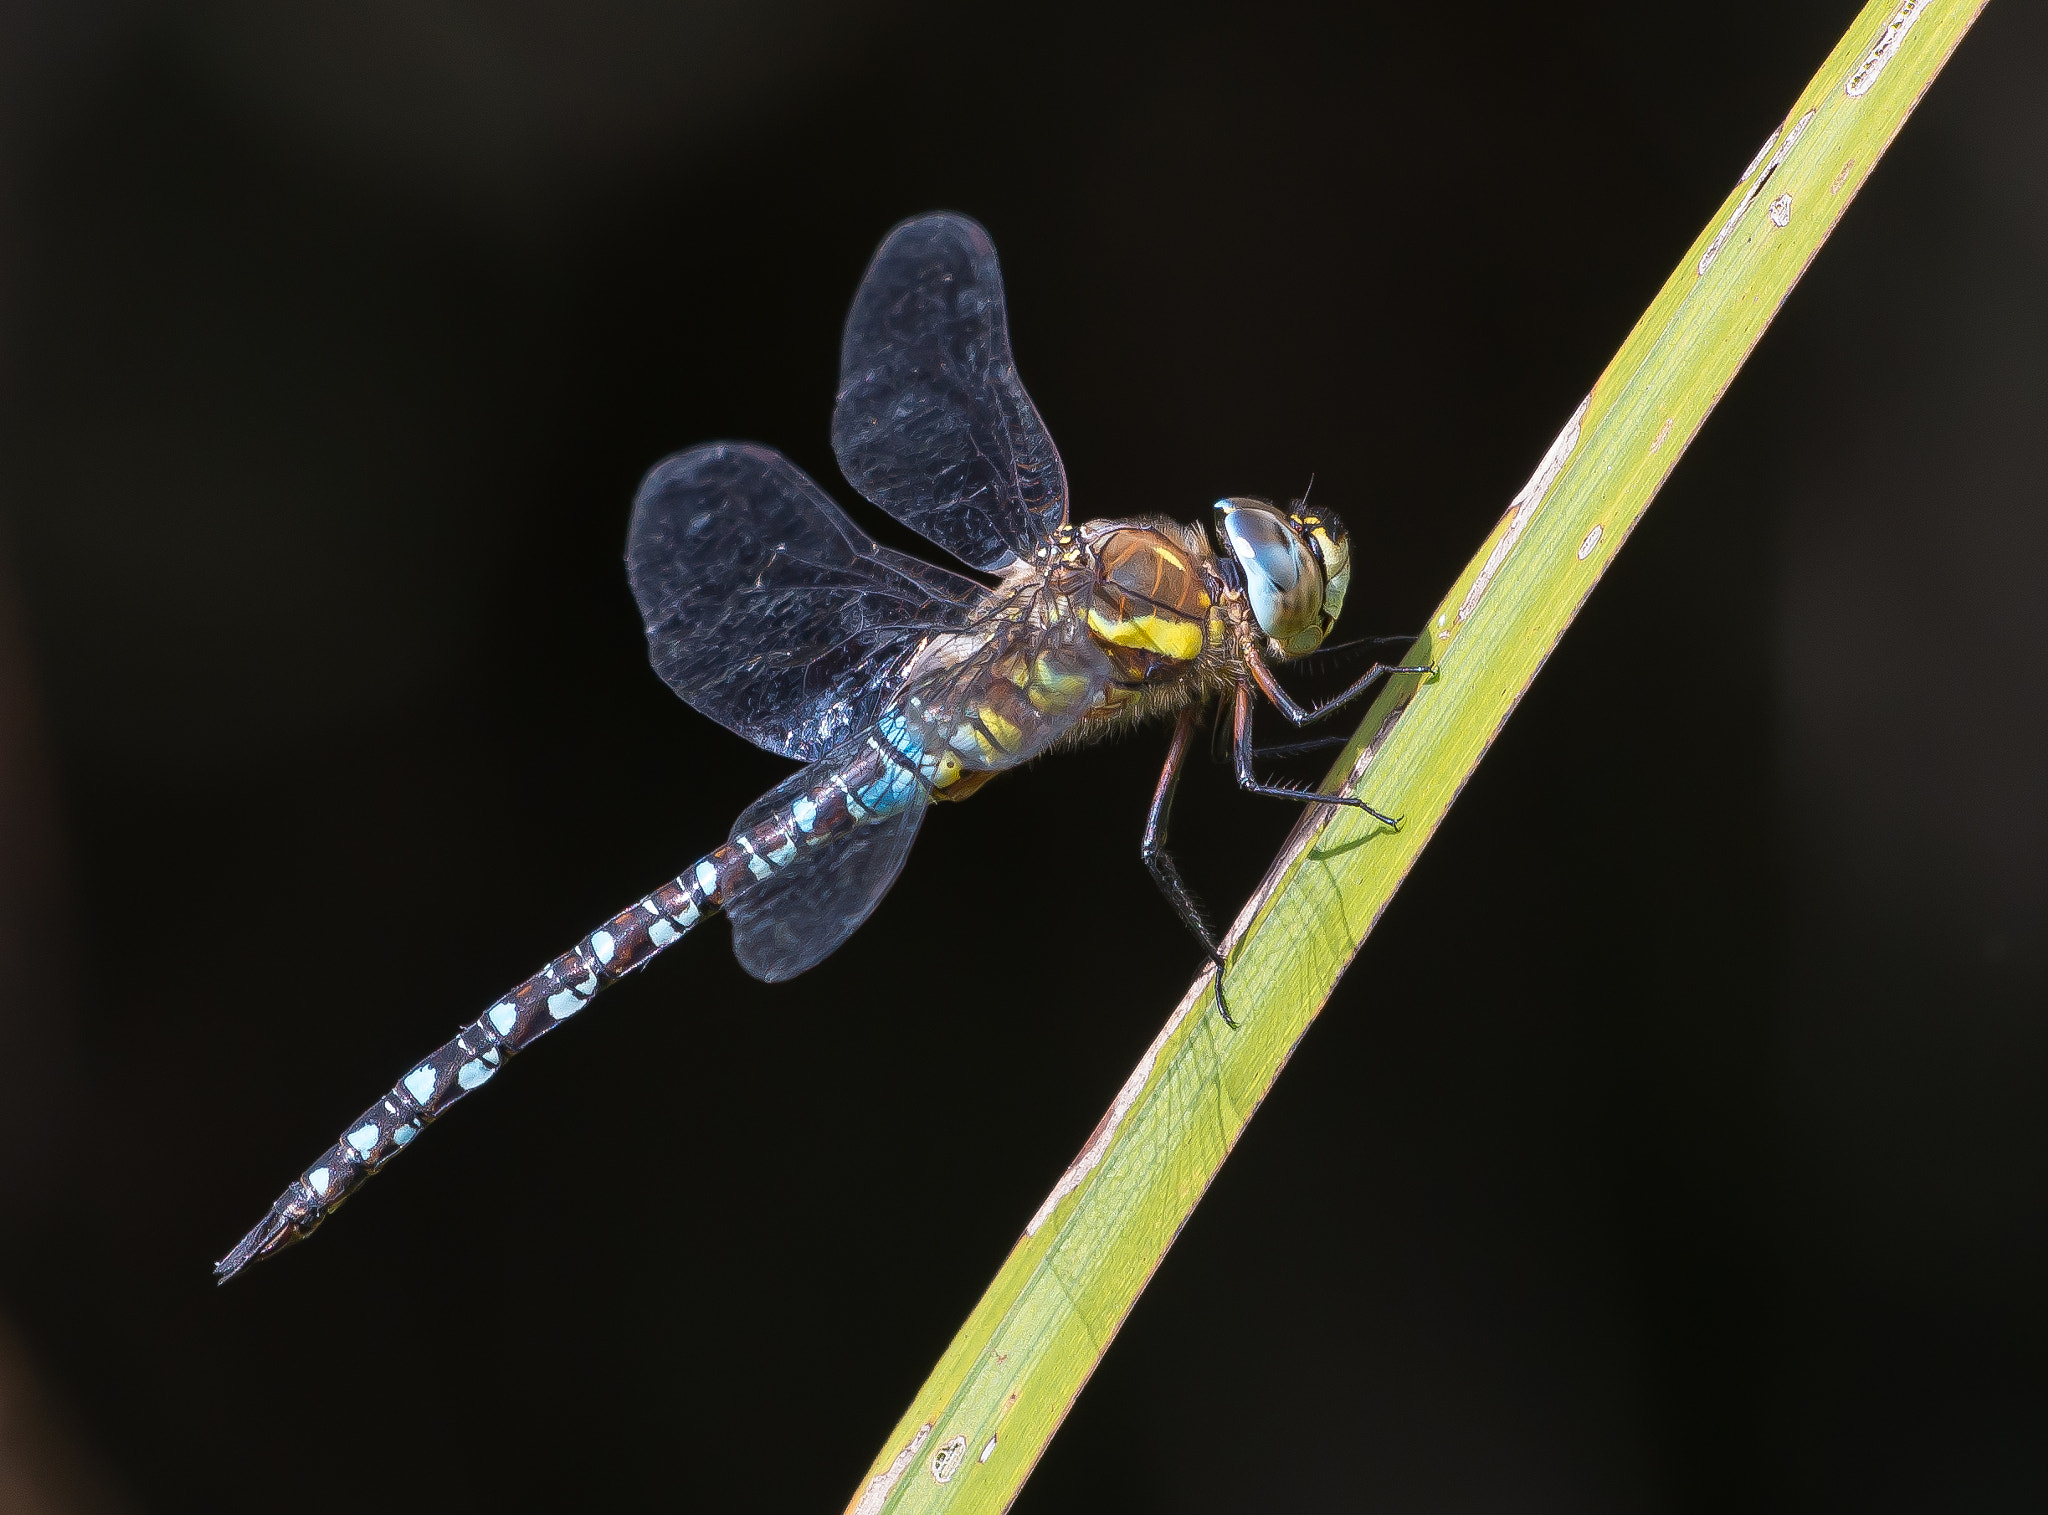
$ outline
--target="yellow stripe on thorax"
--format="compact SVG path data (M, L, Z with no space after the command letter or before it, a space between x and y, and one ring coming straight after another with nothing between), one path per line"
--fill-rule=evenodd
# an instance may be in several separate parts
M1088 616L1089 627L1099 638L1118 646L1157 652L1176 661L1192 661L1199 656L1203 645L1203 626L1199 623L1155 613L1113 619L1098 608L1091 607Z

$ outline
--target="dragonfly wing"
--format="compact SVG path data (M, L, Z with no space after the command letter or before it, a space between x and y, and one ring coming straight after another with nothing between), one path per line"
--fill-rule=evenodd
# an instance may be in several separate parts
M1012 768L1047 750L1101 705L1114 669L1077 614L1046 618L1038 614L1043 588L1035 585L1007 598L992 596L988 610L969 631L934 650L958 659L911 675L879 726L902 749L931 754L949 747L964 769L985 771Z
M813 967L837 949L870 915L899 875L929 804L923 787L912 784L909 802L892 814L853 827L824 844L801 849L793 859L735 894L727 903L736 957L748 973L766 982L783 982ZM798 797L827 781L836 764L829 760L804 769L767 794L742 814L732 830L735 838L779 814Z
M651 469L639 491L629 532L626 564L657 674L691 706L766 749L807 762L817 759L872 723L922 639L963 628L989 591L971 579L879 545L858 529L803 471L773 448L719 442L676 454Z
M995 251L985 230L968 218L942 213L900 224L880 246L854 299L842 345L840 389L832 427L834 450L846 477L866 498L970 566L997 572L1018 556L1027 558L1067 520L1067 485L1058 452L1016 372L1011 354L1003 289Z

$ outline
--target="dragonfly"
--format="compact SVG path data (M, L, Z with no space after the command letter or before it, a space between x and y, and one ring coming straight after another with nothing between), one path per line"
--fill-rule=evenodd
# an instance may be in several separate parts
M646 475L632 508L625 562L657 675L690 706L755 744L805 765L739 815L724 844L583 937L414 1066L293 1181L256 1226L213 1269L220 1281L304 1238L447 1109L495 1078L509 1060L722 910L741 966L764 982L786 981L824 960L870 915L898 875L930 805L964 800L997 775L1047 753L1147 721L1173 718L1173 732L1142 836L1142 861L1213 967L1218 1011L1235 1028L1222 988L1226 959L1167 848L1169 816L1179 776L1203 721L1227 713L1237 784L1248 793L1360 810L1389 827L1399 823L1356 797L1259 780L1251 724L1258 699L1302 727L1357 699L1389 674L1433 671L1376 663L1331 700L1305 706L1283 689L1272 669L1323 647L1343 606L1352 567L1348 534L1329 509L1231 496L1214 505L1212 532L1156 514L1073 523L1062 460L1013 363L1002 275L987 231L959 214L931 214L900 223L879 246L857 291L844 331L831 443L844 476L859 494L975 574L879 545L791 460L765 445L713 442L665 458Z

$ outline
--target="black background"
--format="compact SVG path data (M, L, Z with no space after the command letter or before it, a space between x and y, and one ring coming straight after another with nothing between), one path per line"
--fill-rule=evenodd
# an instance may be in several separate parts
M1164 734L1043 764L932 820L898 889L844 951L792 986L752 983L711 927L449 1120L309 1245L219 1291L207 1269L344 1121L497 992L707 848L786 767L687 711L649 673L619 560L631 491L658 456L712 436L772 442L841 492L826 441L841 317L872 245L902 215L949 206L983 219L1003 253L1019 364L1066 457L1078 514L1197 513L1218 494L1316 492L1350 522L1360 561L1345 631L1416 628L1836 38L1855 5L1178 8L598 4L128 5L20 5L7 21L0 427L0 1111L2 1496L32 1510L836 1509L1197 966L1139 865L1135 838ZM1994 4L1896 144L1476 777L1140 1304L1025 1493L1021 1511L2038 1509L2048 1502L2048 668L2042 439L2048 436L2048 16ZM1229 915L1292 820L1206 765L1184 786L1178 836L1197 887Z

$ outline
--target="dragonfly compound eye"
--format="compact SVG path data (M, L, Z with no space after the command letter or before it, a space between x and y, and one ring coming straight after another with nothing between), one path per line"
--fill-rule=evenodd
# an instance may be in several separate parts
M1313 650L1322 640L1328 625L1325 573L1308 538L1291 523L1286 513L1267 502L1248 498L1230 498L1217 503L1218 528L1230 555L1244 574L1246 597L1259 626L1285 656L1299 656Z

